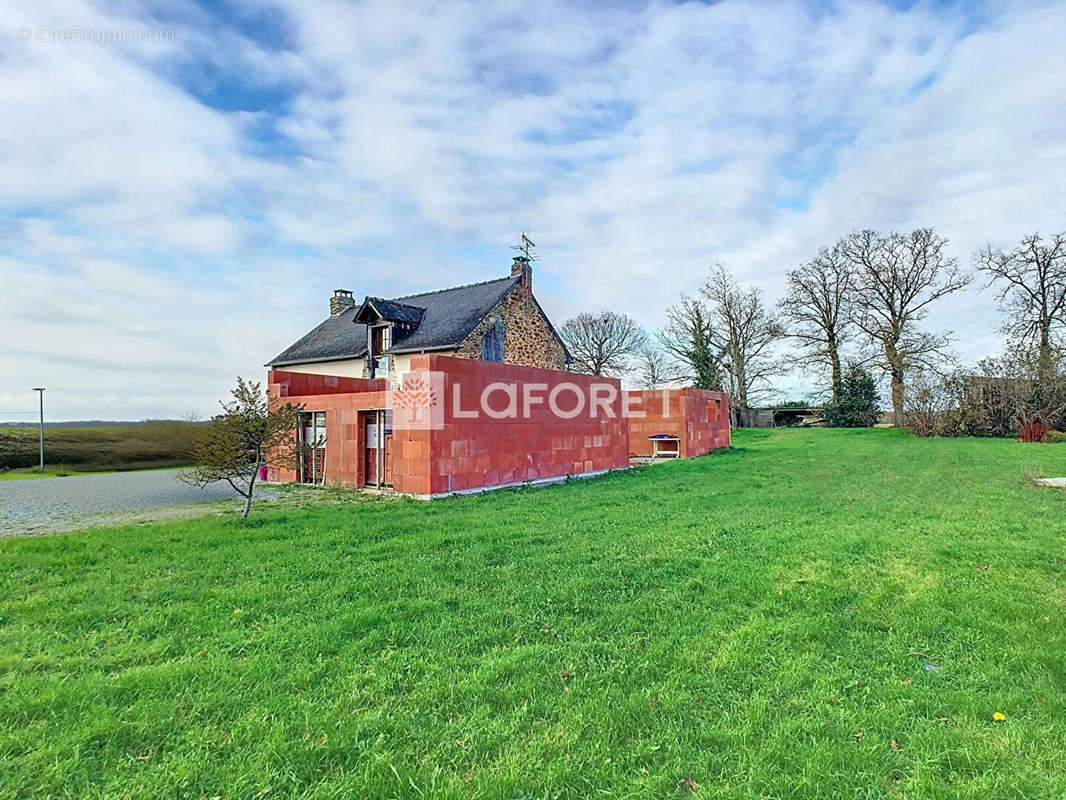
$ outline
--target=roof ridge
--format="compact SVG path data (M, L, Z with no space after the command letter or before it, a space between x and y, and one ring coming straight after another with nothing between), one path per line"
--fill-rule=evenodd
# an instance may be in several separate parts
M402 302L398 299L389 298L378 296L366 296L368 301L378 300L413 309L420 310L426 310L422 307L412 305L408 303ZM413 295L405 297L413 297L418 295ZM429 294L432 292L427 292L425 294Z
M426 291L420 293L401 296L394 298L381 298L394 301L410 299L462 289L471 288L497 282L508 280L514 280L518 276L503 276L505 277L491 279L442 289Z

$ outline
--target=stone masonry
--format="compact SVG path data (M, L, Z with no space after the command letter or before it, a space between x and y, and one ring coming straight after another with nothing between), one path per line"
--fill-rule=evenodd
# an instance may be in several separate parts
M531 279L530 271L527 266L523 278L467 337L456 351L456 357L480 360L482 337L498 321L504 326L504 363L522 366L561 370L566 368L566 353L562 343L553 329L543 311L526 286Z

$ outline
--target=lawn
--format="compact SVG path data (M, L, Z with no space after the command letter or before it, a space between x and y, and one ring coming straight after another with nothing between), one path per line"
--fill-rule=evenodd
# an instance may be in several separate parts
M72 470L48 468L43 473L36 470L24 469L0 471L0 482L7 481L45 478L66 477L88 474L98 474Z
M1066 794L1066 494L1028 487L1022 472L1066 475L1066 445L1028 445L1013 441L916 439L898 431L739 431L731 452L537 490L499 492L426 504L376 499L343 500L327 491L313 508L261 512L243 526L230 519L209 519L0 542L0 797L383 798L416 797L1061 797Z

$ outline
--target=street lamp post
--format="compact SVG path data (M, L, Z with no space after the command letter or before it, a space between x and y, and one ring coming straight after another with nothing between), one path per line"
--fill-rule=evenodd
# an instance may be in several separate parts
M33 390L39 393L39 406L40 410L39 427L40 457L40 472L44 473L44 434L43 411L43 397L44 387L34 387Z

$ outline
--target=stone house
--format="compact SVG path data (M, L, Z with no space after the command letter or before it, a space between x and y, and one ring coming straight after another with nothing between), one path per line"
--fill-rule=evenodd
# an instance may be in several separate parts
M648 456L656 440L668 439L678 457L691 457L729 444L728 403L725 394L689 389L626 393L618 379L569 373L570 353L533 295L530 259L517 256L506 278L396 298L367 297L358 305L349 290L335 290L328 318L269 362L268 391L272 407L289 401L304 407L296 438L305 445L302 462L292 468L270 467L268 481L295 481L397 492L421 498L594 475L629 466L630 456ZM417 413L435 421L423 427L404 420L409 398L423 397ZM632 423L627 410L633 405L643 410ZM513 413L498 407L511 398Z
M351 291L338 289L330 300L330 316L268 363L269 368L289 372L395 381L410 369L411 356L427 353L522 366L565 370L571 358L563 342L532 292L532 265L526 256L515 257L508 277L441 290L393 298L367 297L357 305Z

